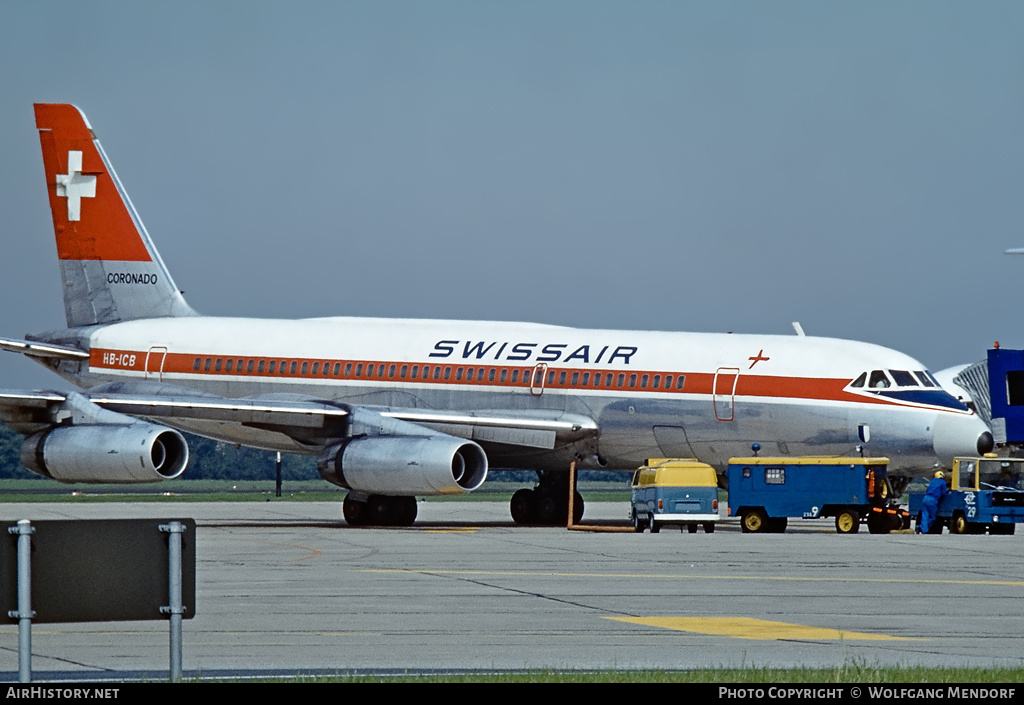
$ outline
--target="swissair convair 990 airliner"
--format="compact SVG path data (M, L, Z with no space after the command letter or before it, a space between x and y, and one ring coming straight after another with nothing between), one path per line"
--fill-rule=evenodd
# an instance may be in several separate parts
M992 437L977 416L942 389L921 363L896 351L870 344L817 337L588 330L526 323L342 318L275 320L206 317L191 309L174 283L84 114L73 105L37 104L35 108L64 289L67 329L0 341L0 347L27 355L85 391L0 391L0 417L25 436L21 459L33 471L62 482L152 482L181 475L189 455L181 430L247 446L316 456L322 478L349 490L342 509L349 524L410 525L416 517L415 496L470 492L484 483L489 467L537 470L539 485L514 495L511 515L520 524L565 521L571 463L583 468L633 469L651 457L693 457L723 469L730 456L747 454L754 441L774 455L845 455L860 444L865 455L891 457L890 475L907 477L949 464L954 455L989 451Z

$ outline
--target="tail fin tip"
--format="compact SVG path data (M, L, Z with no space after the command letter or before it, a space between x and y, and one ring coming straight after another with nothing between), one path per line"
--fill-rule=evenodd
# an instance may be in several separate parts
M74 327L142 318L195 315L185 302L170 276L83 111L75 105L38 103L34 107L42 151L48 193L64 287L65 310L69 327Z

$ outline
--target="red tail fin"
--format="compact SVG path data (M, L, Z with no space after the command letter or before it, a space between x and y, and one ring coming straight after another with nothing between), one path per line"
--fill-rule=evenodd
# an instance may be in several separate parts
M153 317L194 315L177 290L84 114L76 106L64 104L35 104L35 114L40 136L49 198L64 286L65 308L69 327Z
M95 137L84 115L74 105L58 104L35 104L36 126L39 128L50 203L56 234L58 255L61 260L99 260L148 261L152 259L141 237L127 205L124 201L94 142Z

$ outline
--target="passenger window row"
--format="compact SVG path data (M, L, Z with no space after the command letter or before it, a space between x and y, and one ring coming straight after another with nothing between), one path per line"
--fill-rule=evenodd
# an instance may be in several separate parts
M380 363L282 360L272 359L195 357L192 371L200 372L317 377L336 377L370 379L404 379L422 381L483 382L514 385L583 388L634 388L666 391L683 390L686 375L567 371L547 370L547 378L543 379L543 368L525 368L392 364Z

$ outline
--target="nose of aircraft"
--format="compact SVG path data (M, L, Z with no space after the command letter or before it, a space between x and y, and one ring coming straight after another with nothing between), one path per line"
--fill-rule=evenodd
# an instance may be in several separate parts
M933 428L933 450L943 464L949 466L954 457L982 455L992 450L994 446L993 436L983 421L975 414L968 415L944 412L937 414Z

